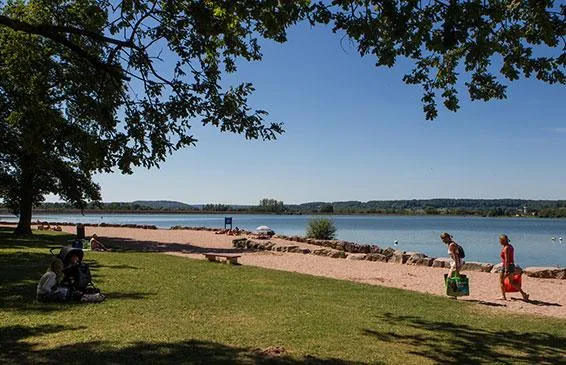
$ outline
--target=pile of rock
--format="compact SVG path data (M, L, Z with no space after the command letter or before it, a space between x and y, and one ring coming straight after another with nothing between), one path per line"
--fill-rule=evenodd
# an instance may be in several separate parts
M79 223L83 226L88 227L108 227L125 228L146 229L157 230L158 228L157 226L153 225L125 224L114 224L102 223L98 224L94 223ZM56 226L74 226L78 225L77 223L63 222L53 222L41 221L37 220L34 224L45 226L47 225Z
M441 258L434 258L418 252L409 252L369 245L362 245L344 241L314 240L295 236L290 239L279 234L278 238L296 242L316 244L325 248L311 250L294 245L277 244L270 241L256 241L246 238L240 238L232 240L234 248L258 251L272 251L308 254L353 260L360 260L373 261L442 268L450 267L451 260L445 257ZM523 270L524 274L531 277L546 278L566 279L566 268L527 268ZM462 271L475 271L495 273L501 272L501 264L494 264L470 261L463 264Z
M91 226L105 227L126 228L142 229L146 229L157 230L158 228L157 226L153 225L148 225L128 224L113 224L102 223L98 224L94 224Z
M170 230L187 230L206 231L219 231L222 229L218 228L213 228L201 226L199 227L198 227L178 226L174 226L170 227Z
M527 276L532 277L543 278L566 279L566 268L560 268L538 267L529 267L524 270Z

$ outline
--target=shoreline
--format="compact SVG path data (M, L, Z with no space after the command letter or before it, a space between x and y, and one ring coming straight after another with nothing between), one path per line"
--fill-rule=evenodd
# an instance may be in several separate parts
M422 252L410 251L404 251L390 246L384 247L377 244L362 244L351 241L337 239L331 240L313 239L297 235L291 236L277 234L273 236L282 240L303 243L307 243L328 249L344 252L346 256L332 256L343 258L357 254L367 254L364 258L357 257L356 260L378 261L432 267L449 267L449 262L446 262L445 257L432 257ZM161 227L151 224L127 224L93 223L52 222L36 220L32 224L32 228L35 224L40 231L44 225L58 227L75 227L80 224L85 227L146 229L147 230L179 230L219 232L227 229L199 226L179 226ZM566 279L566 267L540 265L523 267L517 264L517 268L530 277ZM501 263L496 263L464 260L464 270L497 273L501 272ZM317 255L331 256L329 252L312 252ZM0 220L0 226L17 224ZM255 250L266 250L263 246L252 245ZM239 231L244 234L250 235L252 232L244 230ZM243 245L241 248L250 248ZM72 235L76 232L69 231ZM386 257L382 256L385 252Z
M443 275L448 269L442 268L397 264L375 261L344 259L292 252L274 251L255 251L235 248L233 241L238 238L253 239L247 236L231 236L224 234L217 234L213 231L201 230L141 229L137 228L85 226L86 237L96 233L101 241L111 247L123 247L188 257L194 259L205 260L204 252L220 252L237 253L241 255L240 261L242 265L247 265L332 278L367 284L396 288L441 296L445 296ZM477 303L488 308L511 311L517 314L531 314L558 317L566 319L566 280L523 277L523 287L531 296L529 303L517 299L521 296L510 292L507 302L496 300L500 296L498 275L477 271L463 271L470 280L470 296L457 299L467 302ZM320 249L320 246L275 238L270 240L277 245L290 245L305 249L313 250ZM74 226L63 226L63 232L75 234ZM115 254L111 252L102 254Z

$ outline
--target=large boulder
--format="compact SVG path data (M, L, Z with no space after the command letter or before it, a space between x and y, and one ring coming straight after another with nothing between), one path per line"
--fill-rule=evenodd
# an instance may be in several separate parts
M437 258L433 260L432 267L445 268L446 268L450 267L451 261L451 259L444 257L442 258Z
M257 248L258 250L261 243L259 242L248 240L246 245L247 247L247 248L256 250Z
M237 238L239 239L234 239L232 242L234 248L246 248L246 244L247 240L246 238Z
M406 254L410 256L414 256L423 258L426 257L428 257L424 254L419 252L415 252L409 251L407 252L403 252Z
M383 254L383 252L384 250L379 247L380 246L375 245L371 245L368 253L377 254Z
M337 250L344 251L346 243L343 241L334 241L331 247Z
M359 250L359 246L357 244L350 242L344 242L344 251L350 253L357 253L361 250Z
M499 273L503 271L503 267L502 263L494 264L490 272L493 273ZM516 265L515 267L515 271L518 272L522 272L523 270L520 266Z
M350 253L352 254L348 254L347 259L352 260L365 260L368 255L367 254L359 253Z
M424 256L426 255L420 254L415 254L410 256L407 260L406 264L408 265L417 266L431 266L435 259L436 258L428 257Z
M377 253L371 253L366 255L366 260L371 261L387 262L388 261L388 257L385 255Z
M262 245L264 250L268 250L268 251L273 249L276 245L276 244L270 241L263 243L263 245Z
M287 246L282 246L282 252L297 252L295 251L299 249L299 246L293 245L289 245Z
M497 263L499 264L495 264L492 268L490 272L493 273L499 273L503 270L502 265L503 267L502 263Z
M347 254L343 251L334 251L329 254L329 257L336 258L346 258L347 256Z
M327 255L333 251L326 249L317 249L312 251L312 252L314 255L325 256L329 256Z
M546 267L529 267L524 270L526 275L530 277L543 278L566 279L566 268Z
M391 263L405 264L410 256L404 252L400 251L395 251L389 259L388 262Z
M395 252L401 252L399 251L389 247L388 247L379 252L380 253L388 257L389 258L391 258Z
M299 246L287 246L287 252L295 253L299 253L300 251L300 250Z
M491 272L492 269L494 265L489 263L475 262L465 262L461 269L461 271L474 271L487 272Z

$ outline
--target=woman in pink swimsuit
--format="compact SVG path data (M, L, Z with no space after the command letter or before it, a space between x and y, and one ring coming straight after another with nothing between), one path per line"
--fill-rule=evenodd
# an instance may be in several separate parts
M519 291L523 297L526 302L529 298L529 295L520 288L518 283L513 283L513 275L515 271L514 256L514 250L507 235L503 234L499 238L499 242L503 247L500 255L502 260L502 271L500 274L500 284L502 296L501 299L506 301L505 287L504 282L505 278L508 278L510 285Z

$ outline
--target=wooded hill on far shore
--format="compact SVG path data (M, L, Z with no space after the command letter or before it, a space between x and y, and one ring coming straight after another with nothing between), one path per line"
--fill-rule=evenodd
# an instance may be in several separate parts
M44 203L35 208L35 212L56 213L205 213L245 213L304 214L379 214L402 215L464 215L487 216L523 216L546 217L566 217L566 200L532 200L510 199L425 199L368 201L312 202L298 204L289 204L273 199L262 199L258 205L192 204L188 204L176 201L143 201L123 202L91 203L82 211L66 203ZM9 211L2 207L5 212Z

